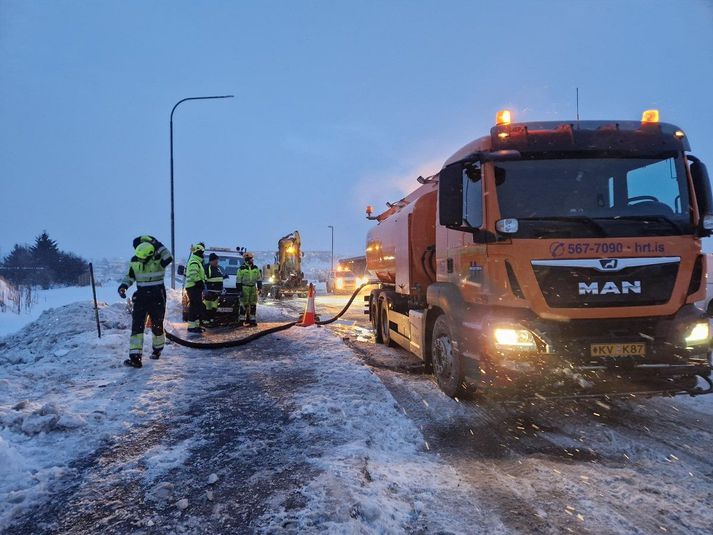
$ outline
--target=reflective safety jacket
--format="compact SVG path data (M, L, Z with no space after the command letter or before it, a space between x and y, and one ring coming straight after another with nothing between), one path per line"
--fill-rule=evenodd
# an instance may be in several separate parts
M227 277L222 270L220 266L213 267L209 264L205 267L206 275L206 289L213 291L223 291L223 280Z
M262 274L260 269L254 265L251 266L247 263L243 263L240 267L237 274L237 283L243 285L243 287L249 287L262 286Z
M134 256L131 260L129 265L128 272L120 284L127 289L135 282L139 291L157 287L164 287L165 268L161 263L161 261L154 258L144 261Z
M192 254L189 259L186 268L186 279L185 288L190 288L199 283L204 283L206 280L206 273L203 262L203 258L195 254Z
M127 289L135 282L140 292L143 289L147 290L153 288L163 288L166 268L174 260L166 247L154 238L150 236L143 236L134 240L135 247L140 243L144 241L152 243L156 249L154 255L146 261L141 260L135 256L130 260L128 271L120 284Z

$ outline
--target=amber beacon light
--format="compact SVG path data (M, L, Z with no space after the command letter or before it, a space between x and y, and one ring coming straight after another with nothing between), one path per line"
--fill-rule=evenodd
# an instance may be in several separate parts
M647 110L643 112L642 117L642 123L659 123L659 110L651 109L652 110Z
M506 109L504 110L499 110L496 114L496 125L506 125L511 123L511 111Z

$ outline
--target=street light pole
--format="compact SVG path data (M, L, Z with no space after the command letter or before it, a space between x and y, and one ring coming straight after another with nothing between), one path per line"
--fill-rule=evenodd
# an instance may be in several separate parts
M329 226L327 227L331 229L331 272L335 271L334 270L334 226L332 225L327 225Z
M175 230L174 190L174 169L173 146L173 116L176 109L181 103L192 100L203 100L214 99L233 98L235 95L220 95L218 96L189 97L178 101L171 110L170 119L170 191L171 213L171 251L173 259L171 273L171 287L175 290L176 268Z

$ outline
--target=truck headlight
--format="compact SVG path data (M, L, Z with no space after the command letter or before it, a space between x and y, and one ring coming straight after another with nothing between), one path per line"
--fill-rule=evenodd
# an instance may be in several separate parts
M495 345L497 349L509 350L532 351L536 350L537 346L533 335L529 330L503 327L494 328Z
M696 323L693 327L689 332L685 338L685 342L687 346L698 345L706 343L709 341L710 337L709 323L707 322L702 322Z

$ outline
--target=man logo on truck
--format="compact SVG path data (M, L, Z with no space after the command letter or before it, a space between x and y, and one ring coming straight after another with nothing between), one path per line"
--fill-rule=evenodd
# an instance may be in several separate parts
M599 282L586 283L581 281L579 284L579 295L595 295L618 294L628 294L630 293L641 294L641 281L635 281L631 282L627 281L622 281L619 287L616 282L609 281L604 283L600 286Z
M602 269L605 270L616 270L616 269L618 265L618 260L616 259L604 259L599 261Z

